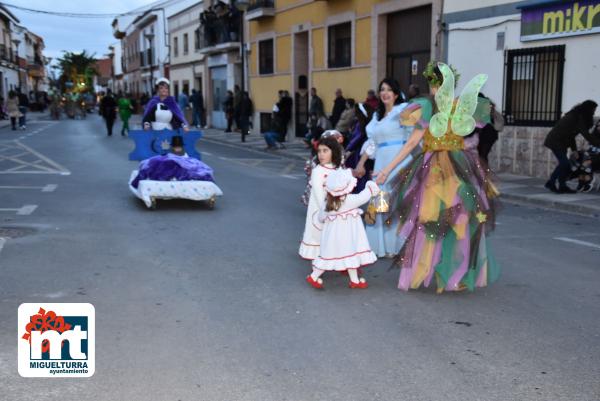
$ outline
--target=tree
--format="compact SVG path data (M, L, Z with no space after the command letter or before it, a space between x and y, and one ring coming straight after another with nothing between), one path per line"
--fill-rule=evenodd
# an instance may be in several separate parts
M64 93L67 89L77 92L83 92L93 89L93 77L98 74L95 68L96 59L94 54L89 54L84 50L80 53L63 51L63 56L57 59L58 65L61 72L59 80L61 89Z

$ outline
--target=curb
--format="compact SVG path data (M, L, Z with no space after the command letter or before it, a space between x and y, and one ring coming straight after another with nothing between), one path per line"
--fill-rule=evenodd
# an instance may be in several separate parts
M527 196L505 193L500 194L500 200L503 200L509 203L533 207L537 208L562 212L595 218L600 218L600 210L597 209L579 205L538 199L532 199Z
M244 145L242 142L238 143L207 136L203 135L200 141L210 142L233 147L241 149L249 150L273 156L276 156L289 159L305 161L308 159L309 155L302 156L287 152L284 150L269 151L262 148L262 146L260 147L249 145Z

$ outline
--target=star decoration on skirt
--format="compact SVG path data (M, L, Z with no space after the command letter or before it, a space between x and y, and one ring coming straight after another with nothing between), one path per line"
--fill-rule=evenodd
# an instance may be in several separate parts
M480 224L485 223L487 220L487 215L481 211L477 213L476 216L477 219Z

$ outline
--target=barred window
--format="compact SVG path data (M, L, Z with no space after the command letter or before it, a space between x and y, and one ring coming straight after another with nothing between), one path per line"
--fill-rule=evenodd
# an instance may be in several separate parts
M351 40L351 22L330 26L328 29L328 64L329 68L347 67L351 66L351 49L352 45Z
M565 55L565 45L553 46L509 50L505 51L505 66L504 111L506 123L510 125L537 126L553 126L561 116L563 78Z
M259 74L272 74L274 71L274 57L273 50L274 42L271 38L270 40L264 40L259 42Z

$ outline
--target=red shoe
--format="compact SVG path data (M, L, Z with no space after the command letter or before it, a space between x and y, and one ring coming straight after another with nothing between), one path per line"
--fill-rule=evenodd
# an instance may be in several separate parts
M318 289L323 289L322 281L319 277L316 281L312 279L311 275L308 275L306 279L307 283L309 283L313 288Z
M349 288L354 289L364 289L368 288L368 284L364 278L360 278L359 283L355 283L351 281L349 283Z

